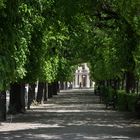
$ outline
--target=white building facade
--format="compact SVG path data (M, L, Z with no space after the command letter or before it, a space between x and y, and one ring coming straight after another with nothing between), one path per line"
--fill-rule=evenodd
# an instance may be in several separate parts
M76 71L75 72L75 78L73 82L73 88L88 88L92 87L92 81L90 79L90 73L89 69L87 65L87 63L84 63L79 66L78 67Z

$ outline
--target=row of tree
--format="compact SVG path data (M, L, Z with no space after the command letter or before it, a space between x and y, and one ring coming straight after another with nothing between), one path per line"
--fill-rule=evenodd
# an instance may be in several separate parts
M41 102L42 98L44 83L49 82L48 91L53 93L48 93L48 97L55 93L56 83L59 81L63 81L70 80L71 76L70 76L74 69L74 67L70 65L70 61L66 58L67 52L67 42L69 39L68 28L65 23L60 20L57 14L55 4L57 3L52 0L44 0L40 1L36 0L31 1L19 0L9 0L1 1L0 14L0 92L1 90L0 97L1 102L0 107L0 115L2 119L5 119L6 103L6 91L9 90L10 92L10 98L9 113L19 113L25 111L25 102L24 98L25 88L25 84L28 82L29 86L28 109L34 98L35 87L34 83L39 80L39 84L37 98L37 102Z
M131 92L131 91L136 89L135 83L138 81L139 77L140 67L139 62L140 38L140 23L139 8L140 2L136 0L137 1L125 0L120 0L118 1L114 0L116 1L111 1L105 2L107 1L103 1L98 5L101 9L97 11L97 15L98 19L95 24L99 27L95 30L96 37L99 42L98 44L96 41L96 47L94 53L93 59L91 60L92 66L91 68L93 77L98 81L107 80L125 80L125 89L127 93Z
M5 98L5 93L7 89L10 89L11 103L11 109L15 108L15 102L19 100L18 94L19 88L26 83L33 84L37 81L45 83L55 83L59 81L72 81L72 74L75 69L76 64L89 61L91 74L91 78L96 81L123 79L126 75L126 92L130 92L132 88L135 88L134 84L136 79L139 79L139 73L140 69L139 65L140 61L139 58L140 46L139 42L140 34L140 4L139 0L131 1L133 0L86 0L88 1L82 0L38 0L0 0L0 82L1 100ZM18 112L22 112L22 108L18 109L13 109ZM4 107L0 107L1 111Z

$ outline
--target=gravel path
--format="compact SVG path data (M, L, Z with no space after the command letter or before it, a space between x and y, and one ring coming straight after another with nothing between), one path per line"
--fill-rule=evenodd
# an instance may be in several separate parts
M8 116L7 122L0 124L0 140L115 140L140 140L140 119L135 118L132 113L124 112L119 112L111 110L106 110L104 105L100 104L98 97L94 96L91 90L86 90L82 89L80 90L72 90L64 91L55 96L51 99L48 100L47 104L39 105L41 106L32 107L32 109L25 114L21 114L14 116Z

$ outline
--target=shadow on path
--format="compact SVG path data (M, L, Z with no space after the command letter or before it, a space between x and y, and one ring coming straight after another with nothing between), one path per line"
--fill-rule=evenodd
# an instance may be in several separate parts
M111 110L106 110L104 105L100 104L98 97L93 94L92 90L73 90L63 91L53 98L49 100L46 104L34 107L24 115L21 114L17 116L13 117L12 121L10 124L10 116L8 121L0 126L0 140L59 140L110 140L114 139L123 140L140 140L140 120L133 118L131 113L125 112L119 112Z

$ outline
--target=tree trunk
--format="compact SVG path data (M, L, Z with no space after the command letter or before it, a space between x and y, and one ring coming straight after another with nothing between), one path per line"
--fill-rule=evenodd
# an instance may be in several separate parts
M52 83L48 83L48 98L52 98L53 93L52 88Z
M137 79L136 87L137 95L139 91L139 79Z
M29 110L32 103L34 99L35 101L35 90L36 84L34 83L30 84L29 85L28 97L27 110L28 108Z
M57 82L57 91L59 94L60 90L60 86L58 80Z
M60 84L60 90L64 90L64 82L61 81Z
M48 84L49 83L45 82L44 87L44 101L47 101L48 91Z
M110 85L110 80L107 80L107 87L111 86Z
M121 90L125 90L126 88L126 74L124 73L122 78L121 81Z
M65 90L69 89L68 88L68 84L69 83L65 82Z
M36 101L41 104L42 100L43 102L44 92L44 83L43 82L39 82L38 84L38 88L37 97Z
M20 90L26 88L24 87L25 88L22 87L23 85L16 83L15 83L11 85L10 92L10 100L9 109L9 113L13 114L20 113L24 113L25 109L25 97L24 99L25 92L24 91L26 90Z
M127 71L126 74L126 93L134 92L135 86L135 77L133 73L134 72Z
M21 112L24 113L26 111L25 106L25 84L21 84L20 90L20 94L21 106L22 107L21 110L22 108Z
M0 94L0 121L6 121L6 92L4 91L3 90Z
M119 83L121 83L119 78L118 77L117 84L117 89L119 90L121 86L121 84Z
M57 95L58 89L58 82L54 82L53 81L52 86L53 95Z

